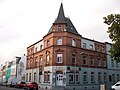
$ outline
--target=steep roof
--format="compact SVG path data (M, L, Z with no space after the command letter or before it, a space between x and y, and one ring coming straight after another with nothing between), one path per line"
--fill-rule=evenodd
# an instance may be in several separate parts
M66 23L65 18L63 6L62 2L61 4L58 15L57 19L55 20L54 24Z
M67 28L66 26L66 31L69 32L79 35L80 35L77 31L73 24L69 18L65 17L64 12L63 5L62 2L59 10L58 16L54 23L52 24L66 24ZM52 25L48 33L52 32L53 30L53 25Z

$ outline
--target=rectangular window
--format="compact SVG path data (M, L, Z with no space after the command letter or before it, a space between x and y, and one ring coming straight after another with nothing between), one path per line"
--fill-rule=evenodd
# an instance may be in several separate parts
M117 74L117 81L119 81L119 74Z
M58 31L62 31L62 26L60 25L58 25Z
M79 82L79 75L77 73L76 75L75 79L76 77L76 82Z
M35 59L35 67L37 67L37 59Z
M114 67L114 62L115 61L111 60L111 66Z
M47 72L45 72L44 75L44 82L45 82L49 81L47 79Z
M90 56L90 65L93 66L94 66L94 60L93 56Z
M87 72L83 72L83 82L85 82L86 84L87 80Z
M103 66L106 67L106 61L107 60L103 59Z
M48 82L50 82L50 73L48 73Z
M36 73L34 73L34 82L36 82Z
M31 72L29 75L29 82L31 82Z
M104 79L104 83L108 82L107 81L107 74L105 72L103 78Z
M42 71L39 70L39 83L41 83L41 79Z
M72 39L72 46L76 46L76 42L75 39Z
M26 82L28 82L28 72L26 75Z
M75 54L72 54L72 63L73 65L76 64L76 58Z
M115 76L116 75L112 74L112 81L115 82Z
M100 48L101 47L97 46L97 51L100 52Z
M75 75L71 74L69 76L69 83L73 83L74 81L74 76Z
M109 82L112 82L112 77L113 76L109 75Z
M87 65L87 57L86 56L82 56L82 63L83 65Z
M93 83L95 82L94 79L95 81L94 72L91 72L91 83Z
M32 60L30 60L30 68L32 68Z
M57 54L57 63L62 63L62 54Z
M105 50L103 46L102 49L102 53L105 53Z
M98 74L98 82L101 83L102 81L102 77L100 71Z
M101 66L101 60L99 55L98 58L98 66Z
M87 48L87 47L86 43L83 43L83 48Z

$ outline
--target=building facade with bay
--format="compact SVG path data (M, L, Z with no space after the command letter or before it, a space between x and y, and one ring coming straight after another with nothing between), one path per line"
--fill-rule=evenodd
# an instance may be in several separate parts
M57 87L61 87L69 89L87 90L91 89L92 90L98 90L101 84L103 84L108 85L109 81L108 80L108 70L107 47L106 43L93 40L84 37L78 33L70 18L65 17L64 12L63 5L62 2L58 13L58 17L56 18L47 34L42 39L35 43L27 47L26 66L26 81L29 82L34 81L32 82L37 82L41 88L45 88L48 89ZM118 69L119 74L120 76L120 69Z

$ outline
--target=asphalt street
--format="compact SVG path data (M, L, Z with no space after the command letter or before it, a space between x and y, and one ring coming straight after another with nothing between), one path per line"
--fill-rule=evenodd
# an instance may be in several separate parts
M0 90L23 90L25 89L21 89L12 87L0 86ZM47 89L43 89L39 88L39 90L45 90Z
M23 90L25 89L20 89L11 87L1 86L0 85L0 90Z

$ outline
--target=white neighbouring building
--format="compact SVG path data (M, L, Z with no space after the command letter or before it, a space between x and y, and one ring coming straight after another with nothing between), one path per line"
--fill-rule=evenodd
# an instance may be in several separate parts
M110 57L110 52L109 51L112 45L111 43L106 42L106 46L107 56L107 64L108 68L107 66L108 76L108 85L110 86L114 84L116 84L114 83L120 80L120 63L116 62L113 58Z

